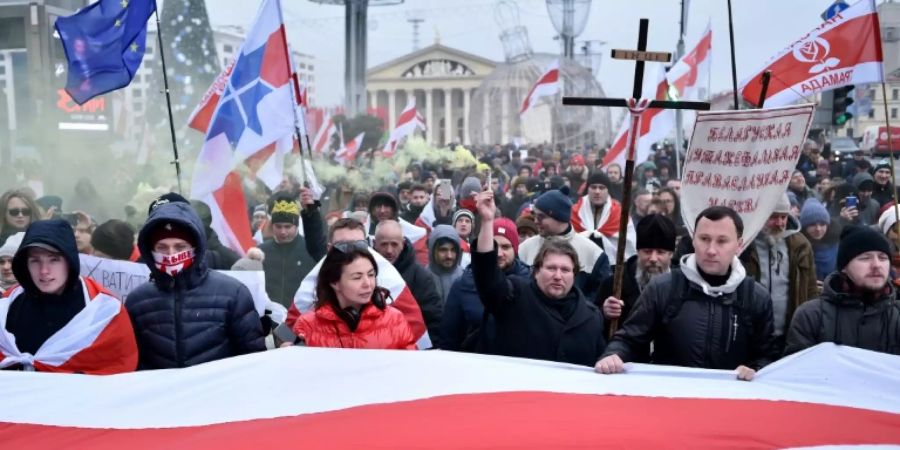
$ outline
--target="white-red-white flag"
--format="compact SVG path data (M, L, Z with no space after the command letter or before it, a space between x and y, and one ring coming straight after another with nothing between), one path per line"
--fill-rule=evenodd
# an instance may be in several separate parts
M406 106L399 116L394 129L392 130L388 140L384 147L383 156L392 156L396 151L399 144L402 139L407 137L414 133L417 127L424 127L424 123L420 122L420 116L417 111L415 97L410 97Z
M332 136L334 136L337 132L337 128L334 123L330 114L327 114L324 119L322 124L319 128L315 137L312 143L312 149L315 154L322 154L327 150L330 144Z
M335 154L334 158L337 163L346 164L355 160L359 151L366 132L362 132L355 138L341 147Z
M540 98L557 94L560 90L559 85L559 60L555 60L548 67L546 71L539 76L537 80L531 88L522 103L519 114L523 114L532 107L535 106Z
M763 73L768 70L771 74L765 101L765 107L785 106L818 93L845 86L883 81L883 57L879 21L874 0L860 0L810 31L783 50L761 69L742 82L739 89L743 98L752 104L757 105L761 93Z
M675 115L673 110L657 109L648 109L642 113L641 126L635 153L635 163L639 164L647 159L651 152L651 146L656 142L665 138L675 126ZM615 163L624 168L626 159L628 131L630 127L630 117L626 115L612 144L603 160L603 167ZM668 87L665 77L664 67L660 64L655 64L656 70L655 76L644 77L643 93L654 93L652 99L665 100Z
M699 100L699 92L701 87L706 85L709 78L711 63L711 54L712 36L711 23L708 23L697 44L671 67L666 74L666 79L669 85L669 94L673 94L682 100Z

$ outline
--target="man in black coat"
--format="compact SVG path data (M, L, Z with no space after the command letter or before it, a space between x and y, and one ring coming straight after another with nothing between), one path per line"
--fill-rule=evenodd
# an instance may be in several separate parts
M496 243L494 239L494 223L495 207L491 190L478 193L476 204L482 223L472 258L471 266L479 296L487 311L494 317L496 332L492 344L493 354L563 362L591 366L601 355L605 346L603 322L597 307L587 301L582 293L574 286L576 273L579 267L578 254L567 241L547 240L538 252L533 264L533 277L506 276L498 266Z
M302 211L294 196L286 192L274 193L269 202L269 207L274 237L258 246L266 254L263 263L266 283L266 291L271 300L288 308L292 305L294 296L301 282L319 260L323 258L327 251L324 228L324 222L320 216L318 207L308 188L302 188L300 198L303 207ZM301 216L303 220L304 236L299 235L298 229Z
M396 220L383 220L376 226L374 241L374 249L388 260L397 269L419 305L434 348L440 348L440 328L443 305L441 297L436 289L436 280L430 271L416 262L415 250L409 240L403 236L403 229Z
M636 227L636 242L637 254L632 256L626 261L621 294L619 298L613 296L613 277L606 278L601 285L597 300L603 299L602 310L604 317L607 321L618 320L620 324L628 318L638 298L650 281L663 274L669 273L676 238L675 225L671 219L661 214L650 214L639 221ZM645 363L649 357L649 346L635 359Z
M634 361L651 341L655 344L651 362L657 364L735 370L738 379L750 381L756 371L776 358L772 304L767 291L746 273L738 257L742 242L743 223L737 213L728 207L716 206L702 211L696 219L693 243L696 253L684 256L679 270L657 277L642 292L634 308L605 351L603 357L594 367L597 372L606 374L624 372L624 362Z
M209 269L205 258L206 242L201 221L189 204L178 201L158 205L152 209L147 221L139 233L138 246L143 260L151 270L151 280L132 291L127 298L126 308L133 324L139 352L138 370L186 367L238 355L265 350L264 334L260 318L248 288L235 279Z

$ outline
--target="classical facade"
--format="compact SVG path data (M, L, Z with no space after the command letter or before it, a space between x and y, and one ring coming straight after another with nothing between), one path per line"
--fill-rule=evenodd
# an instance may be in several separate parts
M398 115L405 107L411 97L415 98L417 110L425 119L427 127L426 140L442 145L451 142L470 143L470 114L473 94L487 76L492 73L497 65L494 61L435 43L430 46L367 70L368 105L373 108L387 108L387 129L394 129Z

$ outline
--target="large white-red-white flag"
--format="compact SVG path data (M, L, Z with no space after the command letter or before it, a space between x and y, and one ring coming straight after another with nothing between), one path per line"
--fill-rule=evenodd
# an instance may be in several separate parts
M378 266L377 285L389 290L392 298L389 300L393 306L403 313L417 341L417 347L424 350L432 347L431 341L425 325L421 310L411 291L397 269L386 259L378 253L370 248L369 251L375 259ZM316 299L315 291L319 272L325 259L317 263L304 279L295 294L293 303L289 309L285 324L292 328L298 317L311 309Z
M352 140L348 142L335 152L334 159L337 162L341 164L346 164L355 160L362 144L366 132L362 132Z
M763 73L768 70L771 74L765 102L766 107L785 106L818 93L844 86L883 81L883 57L879 21L874 0L860 0L810 31L783 50L761 69L742 82L739 89L743 98L752 104L757 105L761 93Z
M298 98L288 51L280 0L264 0L251 29L235 59L217 79L192 116L189 126L207 134L195 166L191 187L191 198L202 200L210 206L213 221L212 226L225 245L241 253L256 245L252 238L240 176L234 170L235 166L263 151L272 153L269 157L284 157L275 143L289 136L292 148L296 122L295 110Z
M471 449L717 448L727 449L820 448L889 448L900 444L900 357L823 343L763 368L752 382L735 381L734 371L628 364L624 374L598 376L591 368L552 362L441 351L364 350L292 347L221 360L184 369L149 371L98 377L0 371L0 443L7 449L88 448L98 450L279 448L286 446L306 449L385 448Z
M338 130L334 123L330 114L327 114L318 130L316 135L312 143L312 149L315 154L322 154L327 150L331 142L332 137L337 134Z
M676 62L668 73L661 65L657 65L655 76L645 78L642 92L654 94L653 99L666 100L671 92L669 87L674 87L680 100L699 100L700 87L704 85L709 76L711 57L712 34L710 24L706 29L695 46ZM635 163L640 164L648 158L653 144L667 137L676 124L674 110L648 109L642 115L641 128L635 156ZM604 166L614 163L624 167L626 156L627 135L630 124L630 119L627 115L603 161Z
M424 123L417 111L415 97L411 96L408 101L407 105L398 117L395 127L391 132L388 140L383 149L383 155L385 157L394 155L401 140L413 134L417 128L425 129Z
M559 83L559 60L554 60L548 67L545 72L540 75L532 87L531 87L520 108L519 115L523 114L531 108L536 105L540 98L557 94L560 90Z

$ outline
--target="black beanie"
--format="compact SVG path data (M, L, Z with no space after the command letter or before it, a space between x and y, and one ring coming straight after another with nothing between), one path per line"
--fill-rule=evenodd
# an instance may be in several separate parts
M837 270L843 270L849 262L860 254L871 251L879 251L890 257L891 253L890 245L884 235L868 227L851 225L844 229L841 234L837 255L836 266Z
M299 225L300 211L299 205L294 196L286 192L280 192L273 195L269 201L269 213L271 217L271 223L289 223L295 225Z
M590 174L587 180L587 187L595 184L599 184L607 187L611 186L611 182L608 177L603 171L597 170Z
M163 204L177 202L189 204L188 200L179 194L174 192L170 192L161 196L157 198L149 205L148 210L148 215L157 207Z
M661 249L671 251L675 251L676 237L676 228L674 222L666 216L659 214L649 214L641 219L636 226L636 236L637 240L636 245L636 249Z
M91 245L94 249L103 253L116 260L129 260L133 251L135 232L131 225L121 220L112 219L98 226L91 235Z

